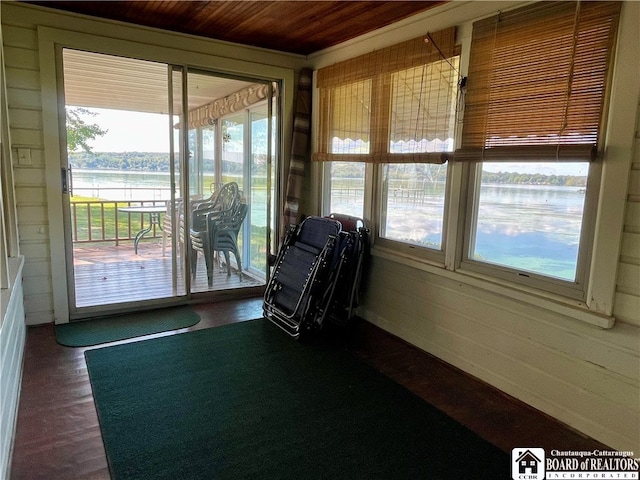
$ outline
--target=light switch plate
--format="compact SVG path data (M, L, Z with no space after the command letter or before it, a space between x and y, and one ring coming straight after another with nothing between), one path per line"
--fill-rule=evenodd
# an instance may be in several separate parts
M31 165L32 161L31 156L31 152L29 148L18 148L18 164L21 165Z

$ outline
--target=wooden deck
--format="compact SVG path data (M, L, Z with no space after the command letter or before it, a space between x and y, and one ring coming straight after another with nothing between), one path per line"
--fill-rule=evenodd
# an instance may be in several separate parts
M170 250L163 257L161 244L154 240L139 243L138 254L134 254L133 243L126 243L118 246L94 244L74 244L74 272L76 287L76 307L85 307L164 298L185 294L183 273L179 271L176 288L172 283L172 266ZM265 282L245 273L240 277L234 268L230 276L216 268L212 288L207 285L206 269L202 255L199 254L196 280L192 281L191 292L195 293L263 286ZM182 258L178 257L178 270Z

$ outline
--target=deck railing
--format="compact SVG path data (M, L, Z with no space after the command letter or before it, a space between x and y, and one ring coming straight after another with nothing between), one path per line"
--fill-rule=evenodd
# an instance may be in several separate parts
M106 244L119 246L121 242L128 241L133 242L137 233L149 226L150 218L148 213L131 213L119 211L119 208L134 206L164 206L168 203L163 200L113 201L86 199L79 199L71 201L71 216L72 238L74 244ZM266 264L266 227L251 225L251 231L249 259L245 266L263 271ZM157 239L162 238L163 232L160 227L154 224L149 232L144 235L144 239ZM162 226L165 214L161 213L159 218L160 226ZM239 245L243 243L241 231Z
M74 243L113 242L118 245L120 241L133 240L137 232L149 226L149 215L145 213L133 213L121 212L118 208L133 206L150 205L161 206L167 205L165 201L156 200L116 201L92 200L74 200L71 204L71 215L72 237ZM144 238L158 238L162 237L162 231L154 224L151 231Z

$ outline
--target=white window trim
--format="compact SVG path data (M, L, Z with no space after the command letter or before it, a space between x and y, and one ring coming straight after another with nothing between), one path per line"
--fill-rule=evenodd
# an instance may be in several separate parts
M376 169L376 183L374 188L376 193L375 213L372 217L376 219L374 227L372 230L372 236L382 249L397 251L401 255L414 256L419 259L433 265L439 265L444 268L447 242L447 225L448 211L450 207L446 197L449 195L449 181L445 188L445 199L443 215L443 227L441 249L437 249L410 243L395 240L385 237L380 236L380 228L383 216L383 212L386 208L384 201L383 191L384 173L384 164L375 165ZM447 169L447 179L451 171L451 165L449 162L446 167Z
M596 208L595 204L597 199L601 173L601 161L589 165L589 185L583 208L584 212L582 221L580 249L576 272L576 282L559 279L539 273L520 270L514 267L476 260L470 257L471 240L472 232L478 228L473 221L477 221L476 214L477 202L480 189L480 164L473 163L462 165L470 179L468 185L475 185L470 186L467 193L475 195L473 199L468 199L466 210L463 215L466 223L463 231L466 236L458 241L461 245L459 258L455 265L460 270L485 274L490 278L494 277L503 279L507 282L553 292L560 295L579 300L584 300L586 293L586 281L591 258L590 253L592 249Z
M605 146L603 158L589 272L586 277L586 296L584 301L501 280L492 276L466 270L458 266L461 256L465 217L464 209L467 193L464 178L464 165L453 163L449 168L444 244L444 265L379 245L372 246L372 255L415 268L430 274L450 279L461 284L497 294L583 322L603 328L612 328L615 322L613 315L617 270L623 232L629 172L631 167L637 105L628 98L640 98L640 78L635 74L640 68L640 61L633 47L640 27L636 6L631 2L623 2L618 33L618 46L614 52L614 66L607 116ZM373 220L370 224L375 230L380 208L379 176L366 178L365 216ZM471 37L472 20L460 26L462 34L461 71L467 72ZM367 203L367 192L373 192L373 204ZM321 191L327 191L328 181L325 177Z
M374 247L371 252L373 257L378 257L408 266L430 274L448 279L463 285L480 289L492 294L498 294L510 299L519 301L563 315L567 317L606 329L614 326L614 317L600 312L590 310L584 302L572 300L558 295L513 284L493 277L459 269L454 271L432 263L417 260L414 256L400 255L395 251L386 248Z

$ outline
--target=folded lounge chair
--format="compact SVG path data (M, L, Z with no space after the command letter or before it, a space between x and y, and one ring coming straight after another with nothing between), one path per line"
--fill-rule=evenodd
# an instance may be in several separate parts
M266 289L263 309L265 317L277 325L290 335L295 337L321 329L324 323L328 319L344 324L351 318L358 288L353 282L359 282L361 278L364 242L361 236L365 233L365 228L361 231L343 231L341 222L334 218L309 217L297 226L290 227L274 263L274 270Z

